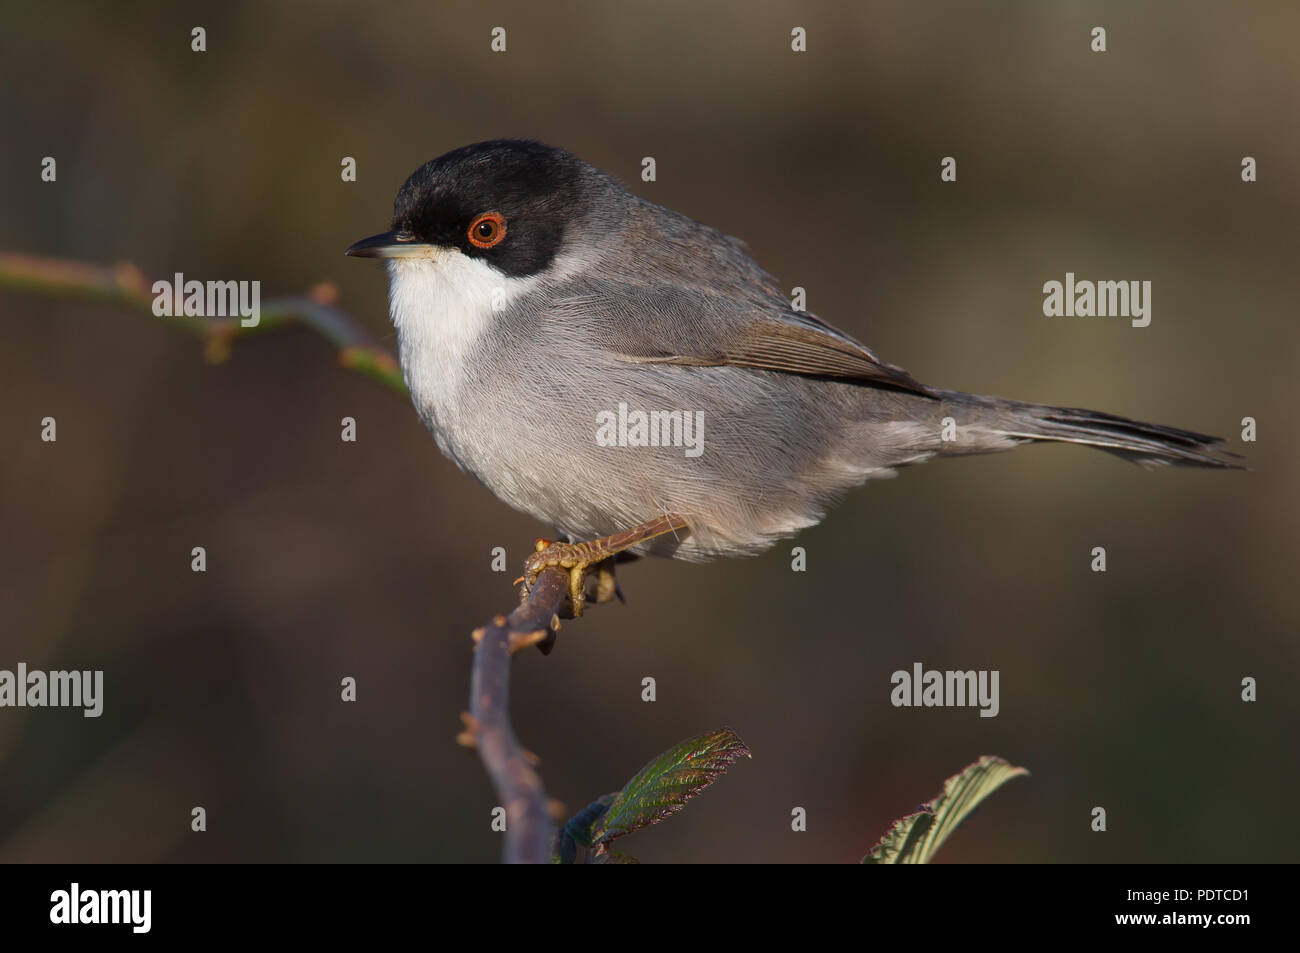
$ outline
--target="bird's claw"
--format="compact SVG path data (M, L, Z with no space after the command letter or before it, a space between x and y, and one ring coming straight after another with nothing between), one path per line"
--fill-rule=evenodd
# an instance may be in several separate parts
M569 594L574 618L581 617L586 601L586 580L592 566L602 560L592 543L571 543L547 540L538 538L534 552L526 559L522 581L521 598L526 598L541 571L550 568L561 568L568 572L569 579Z
M594 569L596 582L591 597L598 603L617 598L624 601L615 577L614 568L615 557L638 544L665 534L687 530L687 522L680 517L668 515L616 534L591 541L574 543L537 539L534 551L525 562L523 575L515 582L522 583L521 600L527 598L541 572L552 567L567 570L569 595L574 618L581 617L588 599L587 582Z

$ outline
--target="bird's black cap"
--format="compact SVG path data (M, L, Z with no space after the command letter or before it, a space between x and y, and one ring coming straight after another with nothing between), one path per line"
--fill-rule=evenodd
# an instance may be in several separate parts
M348 254L379 257L399 257L423 246L454 247L471 258L482 258L507 275L521 277L539 273L555 259L567 229L585 210L583 183L588 167L571 153L528 139L499 139L462 147L424 164L409 177L396 196L391 232L365 239L348 248ZM500 233L482 222L483 215L492 213ZM470 234L476 226L483 232Z

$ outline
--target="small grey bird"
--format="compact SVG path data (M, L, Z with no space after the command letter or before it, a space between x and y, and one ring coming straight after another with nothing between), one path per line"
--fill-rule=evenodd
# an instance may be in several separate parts
M1146 465L1233 466L1217 438L1086 410L1052 407L938 389L920 383L843 332L810 314L795 310L776 281L750 258L742 241L631 194L612 177L562 150L527 140L497 140L459 148L416 169L396 196L391 231L355 243L346 254L386 259L390 277L390 310L400 344L400 361L415 407L443 452L510 505L555 527L567 542L540 541L525 570L528 583L547 565L569 569L575 613L582 610L588 568L608 569L616 552L649 553L691 560L755 553L820 521L830 505L851 487L929 458L1001 451L1031 441L1064 441L1094 446ZM598 598L611 595L612 574L601 573Z

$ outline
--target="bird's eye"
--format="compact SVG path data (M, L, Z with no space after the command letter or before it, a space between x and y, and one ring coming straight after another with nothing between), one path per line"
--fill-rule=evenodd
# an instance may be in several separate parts
M506 235L506 222L504 216L497 212L486 212L477 216L470 225L468 231L469 241L475 246L481 248L490 248L500 243Z

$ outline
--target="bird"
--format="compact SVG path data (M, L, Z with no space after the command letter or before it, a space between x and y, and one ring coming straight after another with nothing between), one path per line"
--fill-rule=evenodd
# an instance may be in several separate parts
M571 612L621 594L613 577L613 562L646 554L692 561L756 554L818 522L846 492L868 481L935 458L996 452L1035 442L1064 442L1096 447L1145 466L1237 467L1220 438L1104 413L971 394L925 385L828 322L793 306L776 279L754 261L743 241L629 192L616 178L564 150L529 139L496 139L457 148L416 168L397 192L389 230L351 244L346 255L383 259L389 274L389 312L397 334L400 364L416 411L444 454L512 507L556 528L557 540L539 539L522 576L525 595L543 569L556 566L568 572Z

